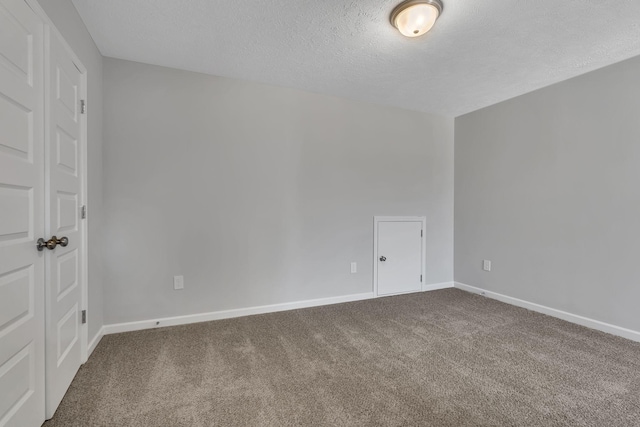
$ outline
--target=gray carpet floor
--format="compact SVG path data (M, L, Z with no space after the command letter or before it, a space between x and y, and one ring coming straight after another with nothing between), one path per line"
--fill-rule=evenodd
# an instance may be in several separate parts
M87 363L80 370L53 419L44 426L516 426L640 426L640 344L454 289L182 326L105 336Z

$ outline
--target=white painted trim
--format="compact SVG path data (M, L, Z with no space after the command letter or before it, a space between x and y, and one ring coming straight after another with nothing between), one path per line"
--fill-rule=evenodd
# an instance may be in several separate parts
M454 286L459 289L472 293L481 295L509 304L561 319L576 324L607 333L625 338L633 341L640 342L640 332L596 320L534 303L490 291L458 282L454 282Z
M424 280L426 280L426 216L374 216L374 242L373 265L373 293L375 298L380 297L398 295L400 294L392 294L378 295L378 260L379 256L378 251L378 226L379 222L421 222L423 231L421 241L422 260L421 271L423 280L422 285L422 290L425 290Z
M408 222L419 222L426 221L426 216L374 216L374 222L403 222L407 221Z
M441 283L431 284L427 285L423 285L422 290L423 292L439 290L444 289L453 288L454 286L454 282L443 282Z
M103 337L105 333L104 332L104 327L101 327L92 340L89 342L87 352L88 352L88 356L89 358Z
M373 293L357 294L285 303L244 308L205 313L139 321L106 325L102 329L104 335L148 329L162 327L181 325L246 316L260 314L277 312L349 302L364 300L373 298Z
M83 327L81 338L81 360L84 364L90 355L88 337L89 320L88 273L88 250L89 252L88 237L89 213L87 212L86 217L79 219L82 232L81 253L81 269L82 273L81 300L81 310L87 310L87 322L81 326ZM80 144L82 152L80 158L79 165L81 176L81 199L79 206L88 206L88 115L90 111L88 106L84 114L80 112L81 132L81 140ZM79 62L74 62L82 74L81 89L80 99L85 100L85 105L89 106L88 85L88 73L85 67Z

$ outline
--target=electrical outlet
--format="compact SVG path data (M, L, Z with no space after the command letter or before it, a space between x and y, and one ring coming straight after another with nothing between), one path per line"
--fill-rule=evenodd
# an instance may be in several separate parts
M491 271L491 261L489 260L483 260L483 270L486 271Z
M184 277L181 275L177 276L174 276L174 290L179 290L184 289Z
M353 274L357 273L357 263L355 262L351 262L351 274Z

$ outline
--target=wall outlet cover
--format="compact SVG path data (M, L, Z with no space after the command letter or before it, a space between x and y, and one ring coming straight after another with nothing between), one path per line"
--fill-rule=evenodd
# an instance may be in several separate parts
M483 260L483 270L486 271L491 271L491 261L489 260Z
M174 290L179 290L184 289L184 278L181 274L180 276L174 276Z

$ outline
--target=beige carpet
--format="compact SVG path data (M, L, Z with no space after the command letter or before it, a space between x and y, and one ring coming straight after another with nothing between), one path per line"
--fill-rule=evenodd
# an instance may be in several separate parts
M453 289L294 311L107 336L79 372L55 416L46 426L481 426L640 426L640 344L591 330L499 302Z

